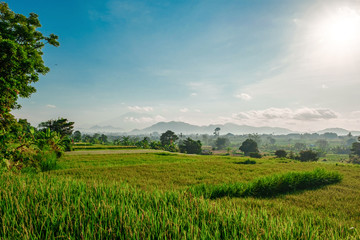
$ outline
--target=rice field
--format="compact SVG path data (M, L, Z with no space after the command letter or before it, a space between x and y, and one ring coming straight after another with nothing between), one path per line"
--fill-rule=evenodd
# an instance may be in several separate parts
M60 159L57 170L35 175L0 173L0 239L197 239L360 239L360 166L337 163L302 163L290 160L264 159L249 159L244 157L187 155L163 152L136 152L136 150L119 150L114 154L94 150L67 154ZM229 193L230 186L239 186L242 191L250 186L263 194L224 194L215 198L209 198L198 190L202 186L215 191L220 186ZM282 191L283 186L296 186L290 190ZM304 187L303 180L311 186ZM266 195L262 193L273 193L279 193Z

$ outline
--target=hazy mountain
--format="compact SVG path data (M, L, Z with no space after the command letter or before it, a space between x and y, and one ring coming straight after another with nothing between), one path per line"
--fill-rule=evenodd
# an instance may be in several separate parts
M109 125L114 127L124 129L121 131L131 131L131 130L136 128L138 129L142 129L148 127L157 122L163 121L163 117L155 115L148 113L130 112L127 112L127 113L112 119L105 120L101 122L97 123L97 125Z
M96 125L95 125L91 127L86 129L78 129L82 132L93 133L113 133L124 132L124 129L111 126L111 125L102 126Z
M360 135L360 131L352 131L341 128L327 128L323 130L317 132L318 134L322 134L327 132L332 133L336 133L338 135L347 135L350 131L353 136L356 135L356 136Z
M170 121L172 122L160 122L148 127L141 130L134 130L129 133L132 134L143 134L155 132L162 133L168 130L172 130L176 133L191 134L191 133L206 134L213 134L214 130L218 127L221 129L220 132L221 135L229 133L236 134L249 134L253 133L266 134L272 134L276 135L292 133L293 131L285 128L269 127L256 127L244 125L239 125L231 123L221 124L214 124L206 126L199 126L188 124L189 123Z

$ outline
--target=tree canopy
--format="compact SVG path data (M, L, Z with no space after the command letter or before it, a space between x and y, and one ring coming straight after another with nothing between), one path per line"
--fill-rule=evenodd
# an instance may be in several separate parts
M31 12L28 17L13 12L9 8L7 3L2 2L0 5L0 90L0 121L4 121L11 117L10 111L21 106L17 103L18 97L28 97L37 90L31 84L39 80L39 74L46 74L50 69L44 65L42 57L43 54L42 49L46 43L55 46L59 46L57 35L51 34L47 37L37 30L41 25L37 14Z
M200 141L201 140L198 140L196 141L190 138L187 138L179 143L179 148L180 152L184 153L193 154L200 154L202 149L201 150L202 145Z
M56 120L49 120L45 122L41 122L38 127L44 129L48 128L52 131L58 132L62 137L66 136L70 136L72 134L74 126L74 122L70 122L66 119L64 118L60 118Z
M178 136L172 131L170 130L168 130L160 136L160 140L162 145L164 146L172 144L177 140L178 140Z
M239 150L241 150L247 157L251 152L253 153L257 153L259 152L258 147L256 141L255 141L252 139L246 139L239 148Z

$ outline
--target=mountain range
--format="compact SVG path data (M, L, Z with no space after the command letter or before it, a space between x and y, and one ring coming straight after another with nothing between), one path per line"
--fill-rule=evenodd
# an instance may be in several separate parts
M276 127L257 127L245 125L238 125L233 123L219 124L213 124L205 126L199 126L186 123L182 122L170 121L172 122L159 122L148 127L141 129L135 129L127 133L124 129L111 126L111 125L102 126L96 125L90 128L86 129L78 129L83 132L93 133L97 132L102 133L125 134L132 135L148 134L156 132L160 134L168 130L170 130L178 134L213 134L215 129L216 128L220 128L220 135L224 135L228 133L239 135L248 134L255 134L253 133L263 134L284 135L292 133L298 133L300 132L289 130L291 129ZM322 134L328 132L335 133L338 135L347 135L350 131L351 134L356 136L360 135L360 131L352 131L341 128L327 128L315 133Z

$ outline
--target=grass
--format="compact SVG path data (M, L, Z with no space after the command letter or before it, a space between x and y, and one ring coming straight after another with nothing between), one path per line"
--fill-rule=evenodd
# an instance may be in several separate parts
M324 219L305 210L300 211L290 207L288 210L275 214L263 208L239 206L210 201L200 198L194 198L185 192L148 192L135 189L123 184L109 186L94 184L87 184L69 179L57 178L50 178L44 175L31 177L3 174L0 179L0 204L1 220L0 237L8 239L115 239L178 239L182 238L191 239L280 239L348 239L357 237L357 230L342 226L332 219Z
M66 154L58 163L60 169L33 176L24 175L0 174L0 239L145 239L267 239L359 239L360 219L359 203L360 199L360 167L346 164L302 163L290 160L264 159L256 159L256 164L236 164L245 161L249 158L222 156L202 156L155 152L125 152L114 154L99 154L102 150L87 153L78 151L75 155ZM261 177L267 179L275 178L270 183L276 182L276 176L291 175L291 172L312 173L319 167L323 168L325 173L337 172L345 177L341 182L308 191L300 191L277 195L270 198L260 198L250 195L240 198L227 196L212 200L190 193L188 189L200 184L213 185L227 185L240 182L247 186L264 186L255 180Z
M271 175L269 176L256 179L248 183L236 183L216 185L208 185L204 184L192 187L189 191L197 196L201 196L212 199L226 196L231 197L271 197L287 193L295 192L300 190L313 189L319 188L323 186L340 182L343 176L336 172L330 172L323 169L315 169L314 171L302 172L291 172L284 174Z

